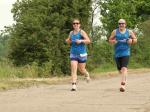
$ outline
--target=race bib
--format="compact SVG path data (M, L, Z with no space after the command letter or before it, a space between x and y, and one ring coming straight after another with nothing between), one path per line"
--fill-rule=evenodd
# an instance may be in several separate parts
M121 39L123 40L118 40L118 42L125 43L127 42L127 39Z
M80 57L86 57L87 55L87 53L82 53L84 54L80 54Z

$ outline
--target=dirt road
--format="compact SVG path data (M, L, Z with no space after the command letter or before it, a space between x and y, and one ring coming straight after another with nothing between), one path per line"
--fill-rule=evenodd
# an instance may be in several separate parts
M45 86L33 87L22 89L12 90L0 92L0 112L150 112L150 73L144 73L142 74L137 74L139 75L132 74L128 76L128 81L127 88L126 92L123 93L119 92L119 83L120 77L116 76L117 77L109 77L96 80L93 80L91 83L87 84L87 83L83 81L79 81L78 86L78 91L76 92L72 92L70 91L71 85L69 84Z

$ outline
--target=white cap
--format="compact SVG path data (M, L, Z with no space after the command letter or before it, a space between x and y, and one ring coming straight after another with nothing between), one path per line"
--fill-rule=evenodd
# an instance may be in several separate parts
M125 23L127 22L123 19L119 19L118 23Z

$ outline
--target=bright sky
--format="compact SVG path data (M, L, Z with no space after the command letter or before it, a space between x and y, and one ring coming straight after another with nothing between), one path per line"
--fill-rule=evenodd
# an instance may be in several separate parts
M13 14L11 13L12 5L13 4L18 0L0 0L0 30L4 30L4 26L9 26L13 24L14 23L13 18ZM99 20L99 16L96 16L100 14L96 12L99 12L97 11L95 12L94 21L94 25L99 25L100 24Z
M0 0L0 30L4 30L4 26L8 26L13 24L14 20L13 22L13 16L11 12L12 4L15 3L16 0Z

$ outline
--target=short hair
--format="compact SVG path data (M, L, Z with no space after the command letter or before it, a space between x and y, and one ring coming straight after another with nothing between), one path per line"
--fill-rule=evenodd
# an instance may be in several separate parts
M126 23L126 20L124 19L120 19L119 18L118 23Z

